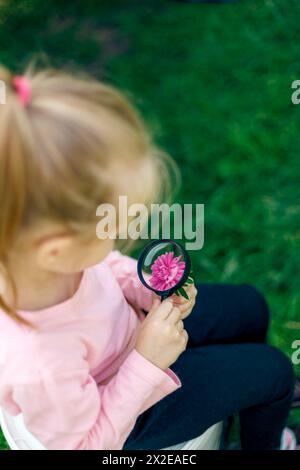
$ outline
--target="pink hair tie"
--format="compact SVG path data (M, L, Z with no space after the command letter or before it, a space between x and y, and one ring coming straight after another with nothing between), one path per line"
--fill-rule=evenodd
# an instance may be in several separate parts
M25 106L27 105L31 98L32 93L31 91L31 87L29 81L26 77L20 76L16 76L13 80L14 85L19 99L21 103Z

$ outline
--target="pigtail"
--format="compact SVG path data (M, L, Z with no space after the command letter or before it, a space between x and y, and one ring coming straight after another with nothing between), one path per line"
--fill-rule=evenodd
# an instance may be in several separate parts
M26 158L30 158L28 147L28 137L26 133L28 125L24 109L19 101L16 90L14 86L14 77L5 67L0 67L0 79L4 82L6 90L6 103L0 106L0 202L1 212L0 235L0 259L3 282L9 288L15 303L17 294L15 284L9 272L8 263L9 265L8 255L21 228L26 198L27 188L27 177ZM25 324L29 323L18 315L13 305L8 305L4 299L2 291L0 298L0 307L5 311L14 319Z

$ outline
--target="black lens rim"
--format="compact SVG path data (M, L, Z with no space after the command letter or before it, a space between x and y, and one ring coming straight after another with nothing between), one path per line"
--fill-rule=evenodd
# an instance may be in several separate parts
M140 280L144 286L158 295L162 297L166 298L170 296L181 287L185 284L190 274L191 266L191 260L189 255L187 251L179 242L169 239L158 239L148 243L143 249L139 256L137 264L137 272ZM161 243L170 243L181 250L184 258L185 263L185 271L183 276L180 282L175 286L168 290L164 291L159 291L153 288L145 282L142 272L142 269L144 262L146 256L152 248Z

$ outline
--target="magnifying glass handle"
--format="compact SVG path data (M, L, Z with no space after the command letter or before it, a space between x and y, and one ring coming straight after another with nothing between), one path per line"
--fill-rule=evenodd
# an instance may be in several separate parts
M163 294L160 296L161 300L162 301L163 301L169 297L169 294Z

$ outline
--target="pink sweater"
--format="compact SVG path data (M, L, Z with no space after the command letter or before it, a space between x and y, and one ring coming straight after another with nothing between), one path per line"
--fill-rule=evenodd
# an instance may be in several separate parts
M114 250L103 262L85 271L78 289L71 298L52 307L33 312L19 311L20 315L34 323L39 329L34 330L13 321L4 312L0 312L0 405L13 415L22 413L26 427L47 449L121 449L140 414L167 395L181 387L181 381L172 370L163 371L145 358L134 348L138 329L145 315L137 312L125 301L134 302L142 308L149 309L151 304L151 292L143 287L136 274L136 261Z

